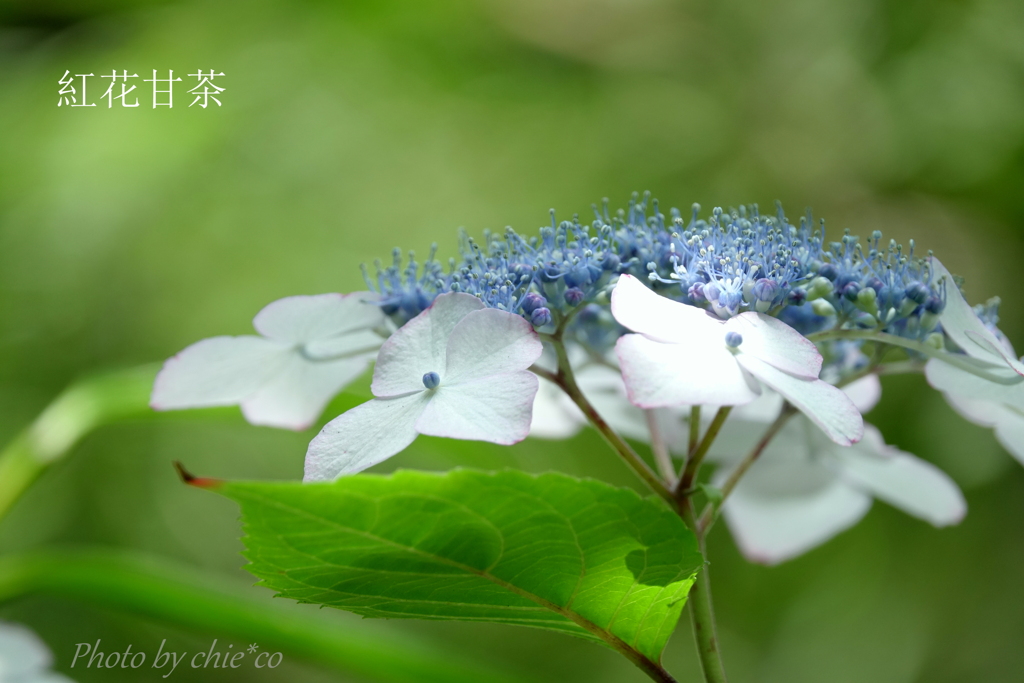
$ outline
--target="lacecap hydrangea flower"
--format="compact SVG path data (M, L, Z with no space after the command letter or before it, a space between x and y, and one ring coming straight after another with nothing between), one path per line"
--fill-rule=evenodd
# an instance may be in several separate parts
M253 323L261 336L212 338L191 346L167 362L154 387L153 406L162 409L238 404L252 423L300 429L311 425L331 398L376 359L370 401L332 420L312 442L306 456L305 480L321 481L361 471L401 451L421 434L511 444L529 435L564 439L590 421L629 462L631 446L607 433L664 445L658 460L663 486L633 466L669 502L687 499L694 491L669 490L677 483L663 449L685 460L697 430L686 422L697 406L705 425L717 407L736 406L708 457L725 477L741 451L721 450L766 428L786 403L803 414L784 426L724 502L725 518L747 556L772 563L805 551L858 520L876 497L939 526L956 522L964 510L957 487L931 465L886 445L875 428L864 425L854 388L868 385L893 347L901 347L901 369L920 370L967 418L993 427L1007 448L1024 461L1024 369L990 312L975 313L942 263L873 234L865 241L847 233L832 242L809 215L793 224L779 208L770 216L753 206L723 210L662 213L657 202L635 194L627 209L611 213L606 203L595 207L592 221L552 219L532 237L510 229L475 240L463 234L457 256L442 264L433 248L423 263L396 250L391 264L363 272L370 292L286 298L262 310ZM775 414L751 418L771 402Z
M752 561L773 565L802 554L857 523L869 511L874 497L939 528L960 522L966 512L966 503L958 487L948 476L932 464L886 444L878 429L866 423L862 440L850 447L841 447L825 437L807 418L800 416L785 425L741 479L723 505L723 515L743 555ZM783 397L770 391L753 403L737 410L710 449L709 459L719 465L712 482L721 486L733 468L755 445L783 408ZM881 389L877 376L871 374L844 388L860 412L869 412L879 400Z
M988 325L968 303L953 281L952 276L938 260L932 258L934 270L947 282L947 306L940 317L942 328L950 342L960 351L975 362L985 375L976 374L938 358L930 359L924 369L929 383L944 394L951 405L966 419L982 426L993 428L1000 443L1019 461L1024 465L1024 364L1017 359L1012 344L997 328L996 302L988 308L988 316L992 322Z
M437 297L431 306L404 325L383 344L377 360L371 389L376 398L347 412L327 424L310 445L306 457L305 480L322 481L361 471L405 449L419 434L509 444L525 439L529 431L533 401L538 389L538 377L527 370L540 356L543 348L532 326L518 315L486 307L479 299L464 293L450 293Z
M621 337L615 346L631 403L644 408L710 404L719 405L743 405L754 401L767 387L779 393L811 419L835 442L846 447L860 439L864 428L860 413L842 391L819 379L823 359L812 342L781 321L758 312L744 312L724 321L699 309L659 296L629 274L621 277L612 295L611 307L617 321L635 333Z
M151 397L151 406L158 410L239 405L249 423L298 430L309 428L332 398L368 367L384 339L381 332L385 320L374 293L358 292L350 294L329 294L288 297L269 304L256 315L253 324L260 336L216 337L195 343L167 361L157 377Z

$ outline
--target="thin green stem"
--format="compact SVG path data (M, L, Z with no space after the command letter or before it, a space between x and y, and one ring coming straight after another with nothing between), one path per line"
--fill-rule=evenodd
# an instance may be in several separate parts
M921 342L874 330L854 330L834 329L809 335L808 339L813 342L817 342L840 339L854 339L878 342L914 351L926 356L940 360L977 376L998 384L1014 385L1024 382L1024 377L1017 374L1007 375L994 374L989 370L996 370L1000 367L964 355L945 352Z
M922 372L923 366L920 362L906 360L908 361L899 361L884 363L874 369L875 373L879 375L892 375L914 373Z
M778 433L790 418L797 412L790 404L786 403L778 417L770 425L763 436L751 451L736 467L730 474L721 488L722 497L716 504L708 503L703 510L698 523L698 527L702 535L706 535L714 521L716 513L742 477L760 456L771 441Z
M701 409L701 405L695 405L691 407L689 425L689 439L687 452L688 456L692 456L698 445L700 437L700 429Z
M543 338L555 348L558 358L558 372L554 373L537 367L530 368L538 375L555 383L564 390L613 449L650 488L663 498L673 507L696 536L702 554L706 555L705 545L689 494L698 473L700 465L729 415L731 407L721 407L702 439L698 440L700 409L696 406L691 412L691 436L690 455L683 472L683 477L675 487L665 486L635 452L600 416L579 389L576 384L564 345L559 336L548 335ZM698 573L690 592L688 601L696 644L706 683L728 683L719 650L707 564ZM651 411L647 411L648 425L651 429L652 447L658 459L658 451L663 445ZM644 670L653 678L657 679L651 672Z
M65 456L85 435L100 425L135 415L152 413L149 407L149 395L158 366L152 365L88 377L70 386L63 392L20 434L0 453L0 519L4 516L32 483L49 465Z
M690 495L703 460L732 410L732 406L721 406L717 412L715 417L705 433L703 438L688 460L682 476L675 490L675 495L678 500L684 499Z
M0 602L40 593L84 601L216 636L258 643L263 650L284 650L298 657L348 673L390 683L478 683L495 681L510 682L513 678L473 662L460 661L450 653L435 650L425 644L397 634L370 636L364 627L344 624L317 611L271 600L246 586L239 586L191 568L126 553L93 551L89 552L45 552L0 558Z
M688 604L696 647L706 683L728 683L721 657L713 607L708 564L705 559L705 565L698 573L689 594ZM694 511L692 499L688 498L682 501L680 512L685 522L697 536L700 552L706 557L706 548L703 534L699 530L699 526Z
M553 381L561 387L613 449L622 459L645 483L651 490L675 508L675 499L672 492L658 477L635 451L599 414L584 395L576 383L565 347L560 339L553 338L549 340L556 352L558 360L558 370L556 374L545 373L541 375Z
M652 409L645 409L644 414L651 440L651 449L660 474L669 489L675 488L676 480L676 474L669 450L665 442L657 421L656 411Z
M46 468L46 464L36 457L27 434L23 433L16 437L0 454L0 518L2 518L31 484L41 473Z

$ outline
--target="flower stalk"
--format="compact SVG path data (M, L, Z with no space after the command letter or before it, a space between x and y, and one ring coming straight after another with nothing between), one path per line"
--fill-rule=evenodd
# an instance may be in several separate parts
M540 368L532 368L537 374L552 381L562 389L583 413L595 429L602 435L612 448L649 488L676 509L675 499L672 492L634 450L598 413L579 388L575 379L564 343L559 336L552 336L547 339L556 351L558 368L556 373L539 372Z
M702 670L706 683L728 683L721 656L714 613L708 565L705 558L705 566L697 574L696 579L690 591L688 603L695 642ZM705 536L701 531L694 511L692 499L688 498L682 501L681 514L685 522L695 533L701 553L706 558Z
M752 450L737 466L730 474L721 488L721 499L716 503L708 502L701 514L697 524L701 537L706 535L714 521L725 500L738 483L741 478L760 456L772 440L793 415L799 412L786 402L779 415L769 426L764 435Z
M555 349L558 360L558 369L555 374L535 366L531 368L535 373L561 387L613 449L650 488L673 507L696 536L702 555L706 552L704 540L689 494L698 473L700 465L729 415L731 407L721 407L689 459L682 475L690 482L684 487L682 479L676 484L673 476L662 481L618 433L607 424L586 398L576 383L564 344L559 335L552 335L544 339ZM727 683L719 648L708 570L706 565L697 575L688 599L695 641L706 683ZM652 446L656 460L670 457L651 412L645 410L652 437Z

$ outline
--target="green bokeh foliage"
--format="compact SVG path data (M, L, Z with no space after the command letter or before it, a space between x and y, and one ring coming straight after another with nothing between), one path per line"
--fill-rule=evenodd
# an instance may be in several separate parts
M650 190L668 206L783 202L792 215L811 205L834 236L878 230L938 253L953 271L965 276L972 301L1003 294L1005 331L1024 345L1024 303L1019 299L1024 213L1018 199L1024 180L1024 5L1014 0L763 0L560 0L133 3L11 0L0 9L0 437L13 438L68 382L90 371L156 361L205 336L245 333L260 306L283 295L358 289L358 264L389 255L392 246L453 251L457 227L533 230L552 205L567 217L606 195L619 207L633 190ZM962 526L940 532L878 504L861 525L798 560L770 570L743 562L721 524L709 544L724 649L733 681L1010 682L1024 669L1024 591L1018 579L1024 560L1024 475L987 432L964 423L917 377L893 377L872 416L891 442L945 467L965 489L971 511ZM198 416L104 428L48 473L0 526L0 552L57 543L91 543L140 549L201 565L244 583L234 504L179 485L169 464L174 458L211 477L297 479L309 437ZM512 627L403 622L367 625L381 635L412 632L545 680L641 681L628 663L588 643ZM181 89L174 109L57 109L57 79L67 70L100 74L117 68L148 76L153 69L224 71L224 108L192 109ZM509 449L425 439L381 467L553 469L631 486L633 482L593 433L562 443L530 441ZM27 621L51 643L65 672L77 641L169 643L204 650L210 638L64 600L36 598L0 608L0 617ZM195 681L335 681L327 672L287 659L283 668L258 675L196 672ZM697 675L685 625L670 642L665 663L685 681ZM158 680L125 673L74 670L80 681Z

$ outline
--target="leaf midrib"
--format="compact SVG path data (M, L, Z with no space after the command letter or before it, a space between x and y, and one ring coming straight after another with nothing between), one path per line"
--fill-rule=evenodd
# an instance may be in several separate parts
M627 642L567 607L564 608L548 600L505 581L487 571L477 569L450 559L441 557L365 532L357 530L321 516L261 495L255 492L242 493L259 503L284 511L292 513L337 529L405 551L461 570L481 577L562 616L604 641L612 648L638 663L644 668L652 668L661 669L660 664L652 660ZM504 546L504 537L500 530L494 527L502 538ZM279 540L287 542L282 536L278 535Z

